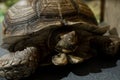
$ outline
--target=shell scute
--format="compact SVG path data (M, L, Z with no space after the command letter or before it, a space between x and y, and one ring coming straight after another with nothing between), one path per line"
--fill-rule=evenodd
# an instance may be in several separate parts
M81 2L83 1L79 0L20 0L19 2L14 5L8 10L7 14L3 23L5 29L4 31L4 35L8 37L9 36L24 35L32 33L42 29L48 27L52 25L60 25L65 24L70 25L71 23L74 24L81 22L84 22L90 24L97 25L97 22L95 17L93 13L87 5Z

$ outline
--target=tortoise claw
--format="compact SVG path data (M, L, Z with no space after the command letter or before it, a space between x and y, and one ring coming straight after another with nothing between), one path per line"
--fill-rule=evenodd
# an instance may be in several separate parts
M36 48L32 47L28 47L30 48L27 48L22 51L18 51L14 53L7 51L3 50L5 49L0 49L0 51L5 51L5 54L0 57L0 76L3 77L8 78L6 79L18 80L24 77L28 77L31 73L33 73L38 65L37 62L38 64L38 60L36 52L37 51Z
M84 61L84 58L79 57L77 56L69 55L69 61L71 64L75 64L80 63Z
M66 54L62 53L60 53L52 57L52 63L55 65L66 65L68 63Z

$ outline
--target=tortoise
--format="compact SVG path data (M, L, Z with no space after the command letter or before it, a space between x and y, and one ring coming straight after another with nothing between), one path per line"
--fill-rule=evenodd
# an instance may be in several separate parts
M99 27L99 26L93 13L89 7L83 2L80 0L19 0L19 1L10 8L9 8L7 13L3 22L3 26L4 30L3 29L4 37L3 42L1 46L0 53L0 76L9 79L18 80L22 78L30 76L39 66L55 65L57 66L69 64L75 64L80 63L93 57L97 55L98 54L107 54L112 55L116 54L119 48L119 38L115 38L108 36L104 36L104 34L108 31L108 27Z

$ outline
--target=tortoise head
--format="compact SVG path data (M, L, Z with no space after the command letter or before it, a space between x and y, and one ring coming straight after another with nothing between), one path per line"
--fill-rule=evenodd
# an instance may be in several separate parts
M75 31L71 31L71 32L66 33L60 36L60 39L56 45L56 47L55 47L58 52L68 53L73 52L74 52L77 46L76 43L77 45L77 37Z

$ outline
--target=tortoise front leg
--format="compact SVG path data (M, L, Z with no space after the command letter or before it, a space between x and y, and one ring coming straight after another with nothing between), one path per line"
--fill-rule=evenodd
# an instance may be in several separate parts
M92 57L93 56L89 56L89 55L85 57L77 56L78 55L74 56L76 55L72 55L68 53L69 54L64 53L60 53L52 57L52 62L53 64L58 66L63 65L65 65L69 63L71 64L75 64L84 62L84 60L86 60ZM74 53L73 52L73 54L74 54Z
M18 51L13 53L8 51L5 49L0 48L0 76L3 77L8 78L6 79L18 80L24 77L28 77L30 74L34 72L38 65L38 59L39 59L36 48L32 47L29 47L27 48L22 51Z
M60 53L58 54L53 56L52 59L52 63L55 65L66 65L68 63L67 56L65 53Z
M93 49L96 49L99 55L112 55L113 56L117 54L120 48L120 38L116 37L108 36L95 36L94 38L90 40L90 44Z

